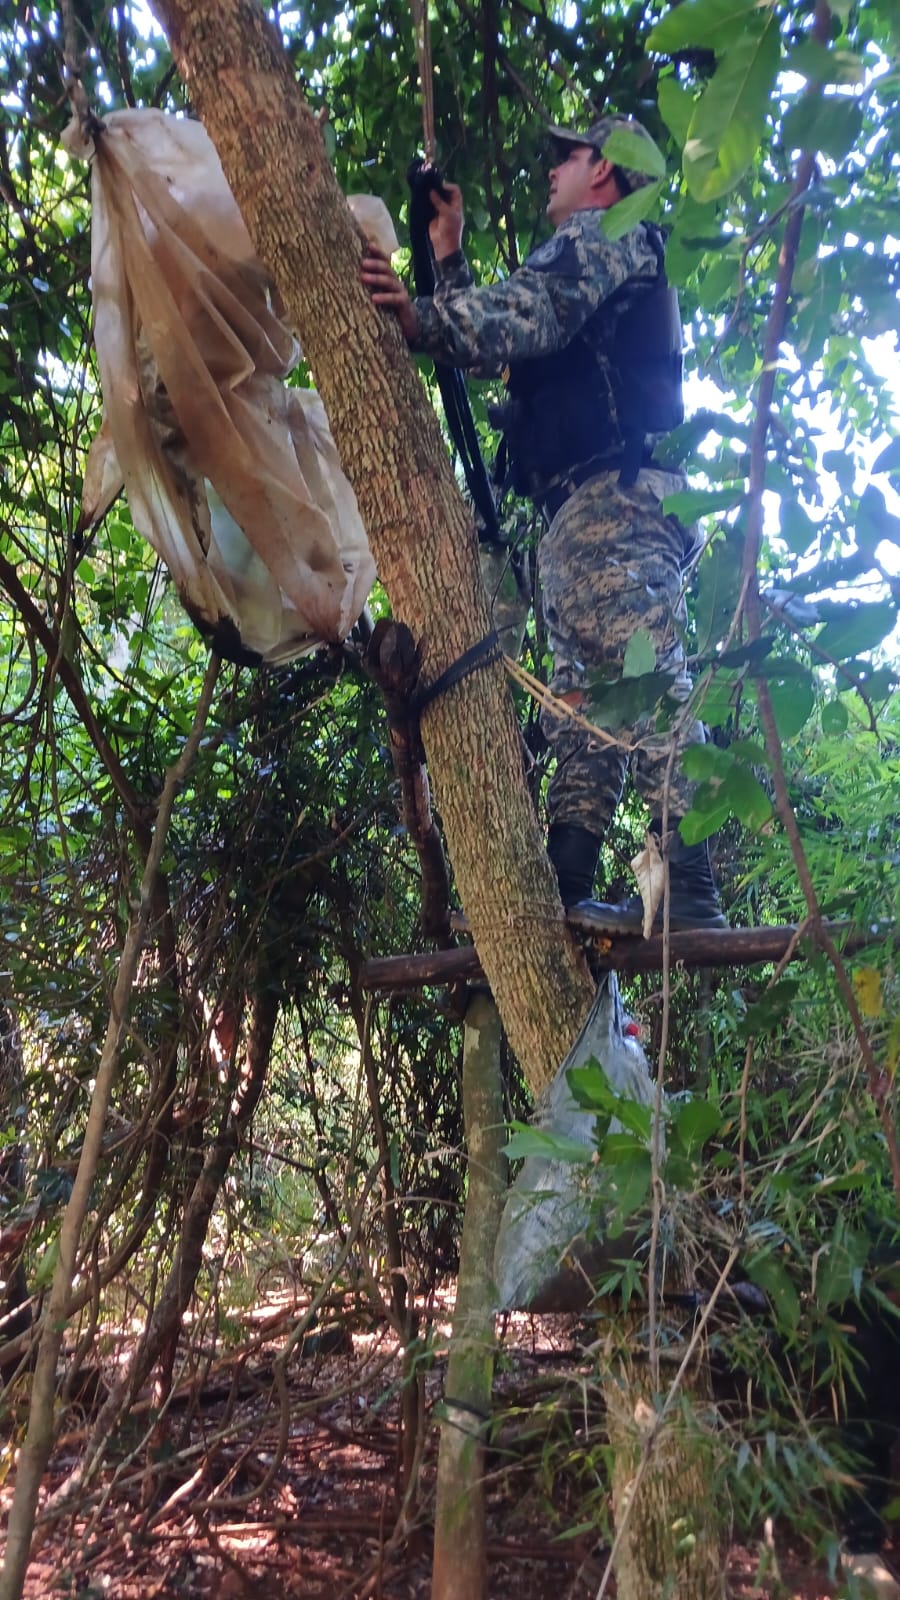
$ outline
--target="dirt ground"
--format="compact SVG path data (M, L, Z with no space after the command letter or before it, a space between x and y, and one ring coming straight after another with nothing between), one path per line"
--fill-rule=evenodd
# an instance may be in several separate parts
M154 1416L151 1397L140 1397L111 1443L107 1468L72 1514L45 1525L27 1579L27 1600L244 1600L428 1600L436 1437L427 1415L441 1396L446 1350L440 1335L424 1375L424 1451L417 1499L397 1521L399 1354L385 1331L361 1327L335 1351L323 1335L291 1366L286 1390L273 1385L273 1362L296 1307L269 1306L257 1313L257 1332L236 1353L181 1376L164 1423ZM585 1376L570 1318L511 1317L503 1332L497 1387L507 1415L488 1461L489 1600L596 1600L609 1550L600 1533L603 1504L594 1489L595 1520L585 1518L585 1492L598 1480L590 1465L591 1447L602 1440L586 1398ZM833 1600L848 1592L777 1533L769 1544L732 1546L728 1567L729 1592L734 1600ZM86 1383L81 1403L66 1414L48 1482L51 1494L78 1464L98 1398ZM12 1495L9 1477L0 1492L0 1516L5 1520Z

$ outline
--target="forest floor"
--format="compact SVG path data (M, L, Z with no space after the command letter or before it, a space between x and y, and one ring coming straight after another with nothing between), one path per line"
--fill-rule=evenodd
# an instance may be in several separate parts
M349 1338L343 1321L290 1363L286 1388L273 1384L273 1364L298 1313L292 1298L242 1314L238 1351L204 1362L198 1341L190 1373L181 1372L164 1425L152 1416L150 1396L133 1405L107 1452L108 1466L76 1513L47 1527L27 1575L26 1600L245 1600L428 1600L437 1429L428 1420L441 1395L446 1359L446 1312L437 1312L437 1338L422 1376L423 1443L416 1504L408 1504L402 1530L397 1519L400 1357L393 1337L362 1319ZM496 1393L505 1415L488 1462L489 1600L595 1600L609 1547L598 1532L606 1507L597 1483L602 1420L575 1318L511 1316L502 1330ZM848 1591L777 1531L773 1542L731 1547L727 1586L732 1600L836 1600ZM47 1487L56 1490L80 1460L98 1398L87 1383L80 1406L65 1416ZM5 1523L12 1492L9 1478L0 1490L0 1515Z

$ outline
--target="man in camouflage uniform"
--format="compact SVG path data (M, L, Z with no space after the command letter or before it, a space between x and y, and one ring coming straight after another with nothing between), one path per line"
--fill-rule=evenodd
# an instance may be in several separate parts
M411 300L384 255L369 253L362 273L376 303L395 311L411 348L485 377L506 376L511 400L506 421L516 488L541 505L549 525L538 552L543 604L554 661L552 690L578 709L587 670L622 666L626 644L638 628L647 632L656 649L656 668L670 675L670 695L683 704L692 690L677 627L684 617L683 572L694 537L660 503L685 482L652 462L652 438L621 419L633 401L619 375L629 351L615 344L620 323L638 346L642 305L651 290L666 292L659 234L642 222L613 242L601 229L602 213L649 179L602 156L603 146L616 128L647 139L640 123L606 116L584 133L550 130L556 149L547 214L557 231L508 280L476 288L462 250L463 210L457 186L433 192L435 216L430 228L436 283L434 297ZM549 712L541 720L557 761L548 794L549 848L565 906L590 904L597 920L613 928L640 928L642 906L636 897L617 907L591 901L600 845L618 803L629 763L629 751L591 736L564 714ZM631 759L634 780L651 813L651 828L660 833L665 788L668 792L671 927L724 926L706 844L687 847L676 828L691 803L693 786L670 755L672 741L642 724L621 733L635 747ZM705 739L701 723L689 720L678 730L679 747Z

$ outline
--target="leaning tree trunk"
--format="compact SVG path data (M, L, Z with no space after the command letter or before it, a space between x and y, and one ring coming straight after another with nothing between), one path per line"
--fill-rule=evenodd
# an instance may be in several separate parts
M431 682L489 631L490 623L480 578L474 527L456 486L436 418L427 403L394 317L376 312L360 278L361 240L326 157L320 128L300 93L277 34L253 0L155 0L182 77L215 145L257 250L277 282L325 404L341 461L352 485L395 616L412 627L423 646L423 680ZM459 891L507 1034L533 1091L544 1088L577 1032L591 998L591 982L566 924L524 778L518 733L502 664L482 668L436 699L423 716L423 735Z

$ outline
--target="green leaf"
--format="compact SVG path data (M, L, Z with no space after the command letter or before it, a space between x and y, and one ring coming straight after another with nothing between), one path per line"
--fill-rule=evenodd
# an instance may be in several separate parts
M747 827L753 830L760 828L771 817L772 807L767 794L748 763L756 759L753 747L743 751L738 746L724 751L709 743L687 747L682 758L685 775L699 782L692 807L682 821L680 831L685 843L694 844L709 836L730 815L735 815Z
M41 1291L49 1289L52 1284L60 1252L60 1240L57 1235L48 1244L39 1258L34 1269L31 1281L34 1291Z
M679 831L684 842L689 845L697 844L717 833L731 815L731 808L728 802L719 800L715 793L703 785L695 794L692 807L686 812L679 825Z
M721 253L718 259L709 264L701 277L697 287L698 301L703 310L711 313L724 301L732 302L736 289L739 263L735 256Z
M704 781L714 777L724 780L732 770L735 764L735 757L730 749L723 749L711 743L689 745L684 751L682 757L682 769L689 778L698 781Z
M616 1204L616 1214L608 1229L609 1237L616 1237L621 1231L622 1222L643 1205L649 1192L652 1175L651 1153L626 1134L609 1136L605 1143L603 1153L604 1164L609 1166L608 1176Z
M741 1020L740 1037L747 1038L771 1032L783 1022L799 990L799 982L795 979L783 979L762 994L759 999L748 1005Z
M871 470L874 474L887 473L900 473L900 439L895 439L889 443L876 459Z
M868 558L874 558L879 543L888 542L900 547L900 519L888 511L883 494L876 486L869 484L862 495L854 525L857 544L861 552Z
M695 1160L683 1152L677 1145L673 1145L666 1151L665 1170L666 1187L669 1192L675 1191L690 1192L695 1188L697 1179L697 1166Z
M724 652L713 659L713 664L718 668L739 668L751 666L758 672L762 670L763 663L775 647L776 641L772 636L758 638ZM782 664L792 666L799 665L791 661Z
M627 1131L644 1144L649 1142L652 1117L651 1107L618 1093L611 1084L599 1063L595 1062L568 1071L567 1078L573 1096L583 1109L605 1114L618 1120Z
M635 133L623 128L616 128L603 145L602 154L615 165L634 170L661 179L665 177L666 165L664 156L650 136Z
M699 517L733 509L741 504L746 489L742 482L715 490L689 490L678 491L666 496L663 502L663 510L666 515L674 515L687 525Z
M719 1108L709 1101L698 1098L690 1098L677 1104L673 1119L673 1131L684 1150L689 1153L700 1149L704 1143L718 1131L722 1120Z
M756 740L746 738L733 740L729 746L729 750L734 759L748 766L760 766L771 769L771 760L764 746ZM806 669L801 669L808 678L809 675Z
M818 527L796 500L796 499L781 500L781 535L792 553L799 556L805 554L818 535Z
M622 237L653 211L657 203L662 187L660 181L641 187L603 212L601 218L601 227L604 234L609 240L614 241Z
M852 670L862 681L869 699L875 702L884 699L894 691L898 682L896 670L889 667L883 667L873 671L868 663L853 663Z
M841 162L854 147L862 130L862 110L858 102L845 96L830 96L821 98L805 95L800 101L789 109L782 124L782 140L786 149L822 154L836 162Z
M779 681L770 681L769 692L778 732L782 740L788 740L796 736L806 724L811 716L815 705L815 693L811 679L805 681L793 677Z
M714 671L708 684L703 685L702 699L697 711L704 723L711 727L720 727L725 725L733 715L738 692L742 678L730 672L722 672Z
M654 672L631 678L624 678L611 682L599 673L589 673L587 679L587 706L590 718L598 726L614 732L621 727L634 727L640 718L656 708L671 689L671 678L664 672Z
M863 61L852 51L845 49L834 49L811 37L807 37L792 47L788 53L785 65L787 71L797 73L815 85L830 84L855 85L864 82L865 70Z
M656 651L652 638L646 630L638 629L630 638L626 647L623 663L622 675L624 679L636 678L653 672L656 665Z
M532 1157L584 1165L592 1163L594 1151L592 1147L566 1135L524 1126L518 1127L504 1148L504 1152L510 1160Z
M707 202L730 192L750 165L760 143L771 90L779 67L781 50L778 21L776 15L756 13L726 50L694 111L684 149L684 172L689 192L699 200Z
M112 548L121 552L127 551L133 546L135 539L135 534L128 524L115 521L107 521L106 533L109 543Z
M647 50L660 54L672 54L693 46L698 46L720 52L728 46L736 34L759 10L767 7L772 0L684 0L681 4L674 6L651 31L647 39Z
M694 108L694 96L687 90L671 75L660 80L658 87L658 104L661 115L679 147L683 149Z
M784 1328L795 1329L799 1322L801 1310L799 1297L784 1263L771 1252L751 1254L746 1264L746 1270L749 1278L768 1294L777 1320Z
M722 803L727 799L739 821L750 831L758 831L772 816L772 802L756 776L747 768L737 765L723 786L719 796Z
M842 608L843 615L833 615L816 637L815 645L826 656L840 662L872 649L882 642L894 626L897 618L897 606L891 601L864 603L854 600L846 603Z
M849 715L846 707L841 700L835 699L823 706L821 714L821 722L822 732L828 737L838 737L846 731L849 723Z
M729 528L723 537L715 540L700 562L698 571L696 608L697 654L706 655L729 631L741 593L743 538L737 530Z

